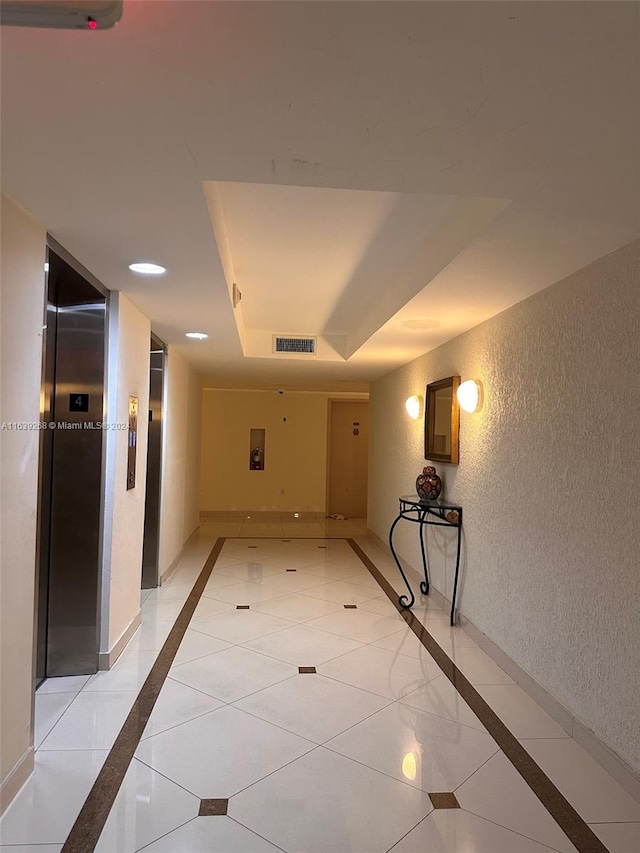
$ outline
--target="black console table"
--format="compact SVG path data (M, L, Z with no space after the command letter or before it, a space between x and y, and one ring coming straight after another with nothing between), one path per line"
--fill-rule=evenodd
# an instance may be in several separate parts
M410 609L415 602L415 595L397 556L393 544L393 533L400 520L405 519L419 524L420 542L424 576L424 580L420 582L420 590L424 595L428 595L430 587L428 565L423 533L424 525L443 526L457 529L457 545L456 562L451 609L450 624L454 626L455 608L460 562L462 515L462 506L440 500L433 501L421 500L416 494L399 497L399 512L390 529L389 536L389 543L391 551L402 577L408 589L409 595L403 594L399 597L399 604L404 609Z

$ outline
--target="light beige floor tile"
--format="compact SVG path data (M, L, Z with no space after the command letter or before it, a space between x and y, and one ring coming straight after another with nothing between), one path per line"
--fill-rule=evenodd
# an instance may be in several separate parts
M230 643L210 635L197 630L198 622L191 622L192 628L186 630L173 662L171 666L176 666L217 652L229 647Z
M591 824L591 828L600 839L606 846L610 853L638 853L640 850L640 822L633 823L611 823Z
M137 691L90 691L84 690L77 696L41 744L40 751L81 750L105 750L111 748L136 699Z
M284 679L298 674L296 667L284 662L241 647L232 647L214 654L180 665L171 669L171 677L180 682L210 695L224 702L232 702Z
M546 712L517 685L478 685L477 690L507 726L514 735L519 738L568 738L569 736Z
M299 853L385 853L392 845L432 810L431 802L424 793L358 763L320 747L283 768L268 778L232 797L229 804L229 815L284 850ZM353 796L358 791L364 796Z
M537 841L563 853L575 853L574 847L520 775L500 751L455 791L460 806L470 812Z
M365 645L357 649L321 665L317 670L322 674L346 683L391 699L397 699L413 692L427 682L440 675L441 671L430 656L419 658L397 655L373 645Z
M281 849L274 846L227 816L218 816L213 819L209 817L197 817L145 848L143 853L210 853L214 851L230 853L282 853Z
M514 684L513 680L484 652L478 648L461 647L451 650L451 658L465 676L473 685L490 684Z
M313 597L321 598L342 604L359 603L375 597L371 590L364 587L342 581L335 581L318 586L315 586L311 589L304 591Z
M254 605L252 609L296 622L306 622L332 612L342 609L342 605L333 602L294 593Z
M319 744L335 736L384 707L389 700L318 675L310 674L301 674L236 702L235 706L307 739Z
M35 721L34 746L36 750L58 722L77 695L75 692L65 693L49 693L42 694L38 692L35 697Z
M142 739L147 738L221 707L223 703L211 696L177 681L169 676L165 681L143 733Z
M244 644L247 648L292 664L296 666L317 666L361 647L362 644L354 640L323 631L305 624L299 624L295 626Z
M466 726L428 714L398 703L393 703L325 744L326 747L426 792L453 791L467 779L498 751L498 746L488 734Z
M393 849L393 853L461 853L548 853L551 848L460 809L443 810L435 810L402 839Z
M226 706L140 742L136 755L140 760L199 798L226 798L251 785L314 748L314 744L231 706Z
M439 675L412 692L402 697L399 701L402 703L434 715L460 723L484 731L485 728L445 675Z
M218 638L232 644L238 644L263 637L291 626L293 623L285 619L251 609L247 610L238 610L234 609L228 612L206 618L200 619L193 623L193 629L210 636Z
M56 844L64 843L108 753L102 750L65 750L60 752L48 751L37 751L35 759L35 769L0 820L0 836L3 845Z
M588 823L613 822L640 822L640 804L633 800L573 739L521 739L523 745L568 800Z
M360 609L344 609L325 615L309 622L309 626L350 638L364 643L368 643L398 631L406 630L405 624L397 619Z
M157 773L134 758L127 772L95 849L95 853L133 853L197 816L200 805L200 799ZM130 807L135 802L135 809Z

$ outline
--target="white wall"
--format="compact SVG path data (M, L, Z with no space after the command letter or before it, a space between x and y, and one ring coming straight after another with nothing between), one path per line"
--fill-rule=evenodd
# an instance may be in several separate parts
M39 434L37 430L3 429L0 433L1 504L0 589L0 771L2 783L1 807L5 806L31 770L33 761L31 720L34 678L33 664L36 522ZM45 298L44 264L46 231L9 199L2 195L0 218L2 224L1 247L1 421L5 424L11 422L38 423L41 379L42 335Z
M484 409L473 415L461 413L459 466L437 464L445 485L443 496L463 504L465 574L460 601L460 611L633 768L640 771L640 575L638 559L640 543L640 241L634 242L371 385L372 438L370 452L369 527L384 540L397 510L397 495L414 492L415 479L424 464L422 422L409 421L403 403L409 394L424 393L424 384L454 374L483 381L485 393ZM444 559L437 549L447 543L429 535L437 589L450 595L455 554L449 545ZM398 552L417 569L420 559L415 527L402 522L397 529Z
M199 375L181 353L173 347L169 347L167 352L164 403L162 494L161 503L159 566L160 576L167 571L178 556L184 544L198 526L198 484L200 461L201 390Z
M326 507L327 449L327 410L329 395L288 392L282 395L275 392L205 389L203 393L202 432L202 465L200 483L200 506L203 511L238 510L305 511L324 512ZM250 470L250 429L265 429L264 470Z
M100 653L111 652L139 614L144 525L149 394L150 322L122 293L112 292L110 301L109 314L107 404L105 421L111 426L129 424L129 395L139 397L135 488L126 490L128 443L128 430L109 428L105 434L106 457L105 500Z

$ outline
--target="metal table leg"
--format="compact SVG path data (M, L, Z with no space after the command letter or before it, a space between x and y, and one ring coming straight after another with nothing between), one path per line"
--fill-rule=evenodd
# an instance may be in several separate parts
M396 518L391 527L389 534L389 543L390 549L402 577L406 585L409 592L410 598L404 594L399 596L399 604L404 609L408 609L412 607L415 602L415 596L408 580L397 556L394 548L392 539L394 530L399 521L404 517L400 514Z
M457 528L457 548L456 565L454 579L454 584L452 598L452 602L450 619L450 623L453 627L455 620L455 608L460 562L461 540L461 536L462 514L460 509Z
M423 595L428 595L430 586L429 579L428 564L423 535L424 523L426 516L426 512L419 514L419 521L420 541L422 561L424 576L424 581L420 581L420 590Z

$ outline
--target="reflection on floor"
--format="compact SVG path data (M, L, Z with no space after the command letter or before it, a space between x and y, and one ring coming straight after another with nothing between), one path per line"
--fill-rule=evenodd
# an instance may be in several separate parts
M218 536L228 537L200 600L96 848L101 853L205 853L312 853L544 853L576 850L421 645L347 542L329 536L353 536L397 590L401 588L391 559L366 542L363 521L336 521L336 534L326 520L219 518L205 520L169 583L143 595L142 625L112 670L89 677L49 679L36 694L36 770L0 822L0 853L59 853L108 752ZM414 613L529 751L612 853L636 853L640 848L640 807L458 628L450 628L445 614L424 597ZM322 526L319 539L307 526Z

